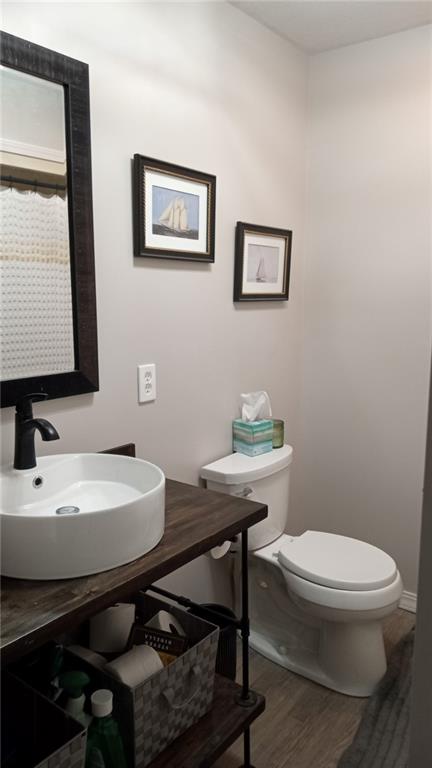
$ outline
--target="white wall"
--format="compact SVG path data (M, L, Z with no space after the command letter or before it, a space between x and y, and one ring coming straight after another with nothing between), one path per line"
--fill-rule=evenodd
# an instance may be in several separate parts
M224 4L5 4L5 30L90 63L95 239L100 353L101 392L36 406L39 413L51 418L62 435L58 450L97 450L133 439L140 455L161 464L168 476L196 484L200 465L231 450L231 427L240 391L265 387L272 396L275 416L285 418L287 439L295 446L290 528L293 533L314 527L367 539L394 554L402 570L406 589L415 592L423 473L430 333L429 308L430 202L430 29L422 28L312 57L309 102L308 240L307 273L303 275L303 253L307 64L304 55L236 9ZM137 152L218 175L216 261L213 266L132 258L130 159ZM281 305L233 306L232 299L234 226L237 219L292 228L294 232L290 302ZM201 559L178 584L198 598L227 598L226 568ZM159 393L156 403L139 406L136 401L136 364L156 361ZM11 458L13 438L12 409L2 412L4 459ZM53 445L37 443L39 453L52 452Z
M62 437L55 451L98 450L129 441L136 442L138 455L158 463L169 477L196 484L200 465L231 451L231 421L237 414L239 392L266 387L272 398L275 416L286 419L288 439L297 444L302 312L302 258L306 68L304 56L236 9L222 4L62 4L4 4L3 25L4 30L89 63L90 75L95 239L100 378L101 392L38 405L34 410L53 421ZM216 174L217 178L216 262L213 266L132 258L131 159L135 152ZM236 219L294 229L290 302L258 306L232 305L234 232ZM226 567L204 560L188 569L177 587L200 599L227 598ZM158 398L154 404L137 405L136 365L147 361L157 364ZM2 411L4 459L11 459L13 442L13 409ZM53 444L37 442L39 454L53 452Z
M337 532L369 541L393 554L401 569L406 589L415 593L420 528L430 352L431 156L431 27L425 27L316 56L311 61L309 104L308 212L305 287L305 352L303 402L303 450L297 453L302 476L296 487L295 525Z

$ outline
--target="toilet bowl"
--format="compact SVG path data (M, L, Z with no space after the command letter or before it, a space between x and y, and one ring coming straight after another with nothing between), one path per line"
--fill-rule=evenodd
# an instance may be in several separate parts
M402 581L394 560L382 550L365 542L335 534L308 530L299 536L291 536L284 531L288 516L289 469L293 452L289 445L257 457L232 454L202 468L201 474L210 489L251 498L266 503L269 508L268 518L249 530L249 610L251 630L250 643L253 648L276 663L327 687L348 695L361 697L370 695L387 669L382 630L382 620L397 608L402 592ZM235 584L240 585L240 562L237 558ZM239 590L236 586L235 601L239 610Z
M273 661L316 682L344 694L361 697L370 695L386 670L386 661L382 631L382 620L397 608L402 592L401 578L393 560L381 550L345 537L308 531L300 537L292 537L284 534L268 546L249 554L250 582L250 594L251 646ZM311 535L316 546L321 539L327 546L321 551L328 554L332 572L338 574L337 561L333 560L334 551L348 549L355 570L352 542L359 545L358 553L362 558L367 552L378 566L381 557L383 585L372 588L367 558L364 562L364 581L359 580L361 563L357 560L356 589L341 588L318 583L328 579L328 572L324 568L318 573L316 565L311 573L306 573L306 562L299 555L295 564L303 569L304 575L300 576L284 564L283 551L297 543L303 545ZM340 580L348 571L342 566ZM327 536L333 536L330 545Z

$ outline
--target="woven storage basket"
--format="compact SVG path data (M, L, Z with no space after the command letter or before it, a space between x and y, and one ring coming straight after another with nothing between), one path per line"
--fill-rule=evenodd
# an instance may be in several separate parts
M81 739L75 738L68 744L62 747L46 759L39 763L35 768L84 768L85 764L86 748L86 732L83 732Z
M59 707L33 688L12 674L6 674L2 686L2 694L4 698L4 705L2 715L2 764L18 766L23 765L39 768L84 768L86 749L86 729L74 719L68 715Z
M173 741L209 711L213 700L215 668L219 634L219 629L212 624L194 616L177 607L141 593L135 599L139 621L145 623L160 610L167 610L178 619L192 645L184 654L140 685L130 688L102 670L98 670L80 660L80 668L87 670L91 676L93 687L109 688L114 693L114 709L113 714L119 725L124 742L129 765L144 768Z

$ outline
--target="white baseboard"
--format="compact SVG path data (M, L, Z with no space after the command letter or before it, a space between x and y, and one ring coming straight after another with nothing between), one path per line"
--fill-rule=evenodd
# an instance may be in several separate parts
M406 591L403 591L402 596L400 600L399 607L412 613L416 613L417 601L417 595L418 594Z

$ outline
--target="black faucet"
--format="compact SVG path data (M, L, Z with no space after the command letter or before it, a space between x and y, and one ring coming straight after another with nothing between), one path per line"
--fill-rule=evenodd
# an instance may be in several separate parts
M44 393L28 394L22 398L16 403L15 424L15 445L14 468L22 470L32 468L36 466L35 446L34 442L35 434L35 430L39 431L43 440L47 441L59 439L59 435L57 431L51 423L45 419L41 418L33 418L32 403L37 401L41 401L47 399L48 395Z

